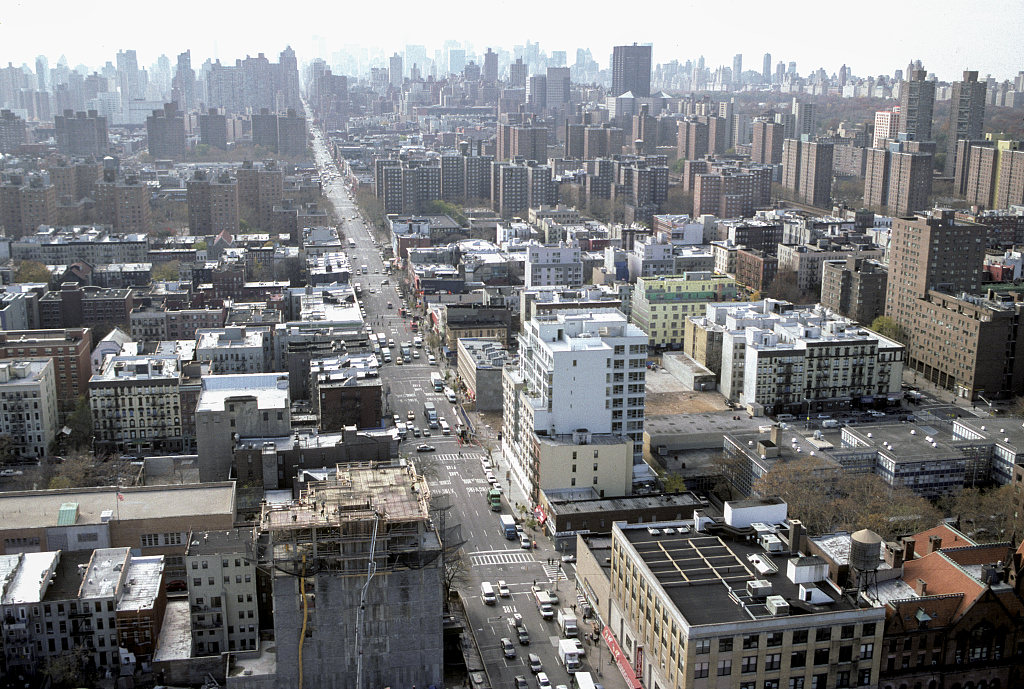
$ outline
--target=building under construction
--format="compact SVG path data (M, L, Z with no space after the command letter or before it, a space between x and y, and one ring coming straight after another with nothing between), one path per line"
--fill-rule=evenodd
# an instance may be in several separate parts
M443 686L442 606L443 602L441 543L430 519L428 484L412 465L402 461L338 465L331 479L312 484L297 501L283 505L263 504L256 543L261 563L273 572L273 600L277 654L277 686L283 689L382 689L386 687Z

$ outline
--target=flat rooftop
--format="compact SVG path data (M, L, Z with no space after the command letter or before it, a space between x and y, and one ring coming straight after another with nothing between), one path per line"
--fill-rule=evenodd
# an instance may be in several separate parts
M247 552L252 541L253 535L252 529L238 528L224 531L219 530L213 531L196 531L192 533L192 539L187 548L186 555L209 555L213 554Z
M955 441L952 435L929 425L908 424L886 424L866 425L854 427L847 426L842 429L842 435L844 448L850 446L874 448L896 463L925 461L931 459L941 459L950 458L965 459L963 453L951 443Z
M692 530L692 521L664 523L670 526L690 526L689 533L652 535L648 525L624 525L617 523L615 527L637 552L641 560L690 625L705 625L740 622L772 617L763 601L749 597L746 592L746 583L756 580L768 580L772 587L772 595L779 595L790 601L799 599L799 585L792 582L786 575L788 561L798 557L788 553L771 555L758 545L743 541L724 540L718 536ZM814 586L828 599L821 604L823 613L854 609L827 580L823 579ZM806 614L804 610L791 606L789 615Z
M624 497L604 499L568 500L557 500L557 495L548 494L550 507L553 513L560 515L578 514L602 511L616 511L639 510L670 507L686 508L691 509L700 507L708 503L692 492L668 495Z
M114 596L123 571L130 559L130 548L106 548L93 550L81 589L81 598L105 598Z
M169 600L166 605L163 622L153 657L153 663L165 661L186 660L191 659L192 641L191 619L188 599Z
M132 557L129 564L121 597L118 601L116 608L118 612L127 612L147 610L152 609L159 595L163 577L165 562L164 555Z
M203 376L202 388L195 412L224 411L226 402L231 398L256 397L258 409L286 409L289 405L288 373L266 373L264 374L228 374Z
M36 529L58 526L63 503L75 503L76 509L74 525L99 524L111 519L123 521L180 517L195 517L198 523L205 515L235 515L235 485L233 481L201 484L134 487L111 487L0 492L0 513L4 517L0 530ZM117 500L118 491L124 500Z
M21 558L12 562L10 559L3 569L7 574L2 592L2 604L37 603L42 600L45 585L50 575L54 573L58 565L61 552L51 551L48 552L24 553L20 555L2 556L6 558Z

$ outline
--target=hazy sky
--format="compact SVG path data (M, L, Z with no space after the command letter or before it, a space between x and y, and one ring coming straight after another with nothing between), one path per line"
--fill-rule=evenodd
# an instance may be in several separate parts
M600 1L475 0L352 2L275 1L146 3L110 0L93 3L80 0L1 0L0 5L0 63L33 64L37 54L46 54L52 67L63 53L72 67L81 63L94 67L113 60L118 49L136 49L141 67L149 67L162 52L171 57L190 47L195 68L208 56L227 61L264 51L273 61L285 44L292 44L301 62L312 57L314 34L325 38L330 52L354 43L399 52L406 43L427 45L428 55L446 39L469 42L482 53L488 45L509 49L528 40L539 41L543 51L566 50L571 65L577 47L588 48L604 67L614 44L653 42L655 63L706 56L708 65L731 64L733 53L744 53L744 68L760 69L763 52L771 52L774 62L795 60L801 75L823 66L831 75L845 62L859 76L890 74L917 57L942 80L955 79L965 67L1002 79L1014 77L1024 66L1024 0L899 0L834 3L827 0L719 0L710 3L682 0L627 3ZM615 12L606 19L600 17L604 8Z

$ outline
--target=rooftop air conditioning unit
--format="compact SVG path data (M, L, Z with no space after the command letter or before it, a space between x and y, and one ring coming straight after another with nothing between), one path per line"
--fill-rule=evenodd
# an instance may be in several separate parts
M766 606L770 614L774 616L787 616L790 612L788 603L784 597L777 595L769 595L766 600Z

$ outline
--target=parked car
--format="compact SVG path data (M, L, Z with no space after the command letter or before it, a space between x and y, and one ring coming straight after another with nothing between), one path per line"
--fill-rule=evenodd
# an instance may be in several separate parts
M505 658L511 659L516 657L517 652L515 647L510 639L506 638L502 638L500 641L503 651Z
M547 675L543 672L539 672L537 675L537 681L538 689L551 689L552 685Z
M528 656L528 661L531 671L536 674L543 671L543 666L540 658L537 654L530 653Z

